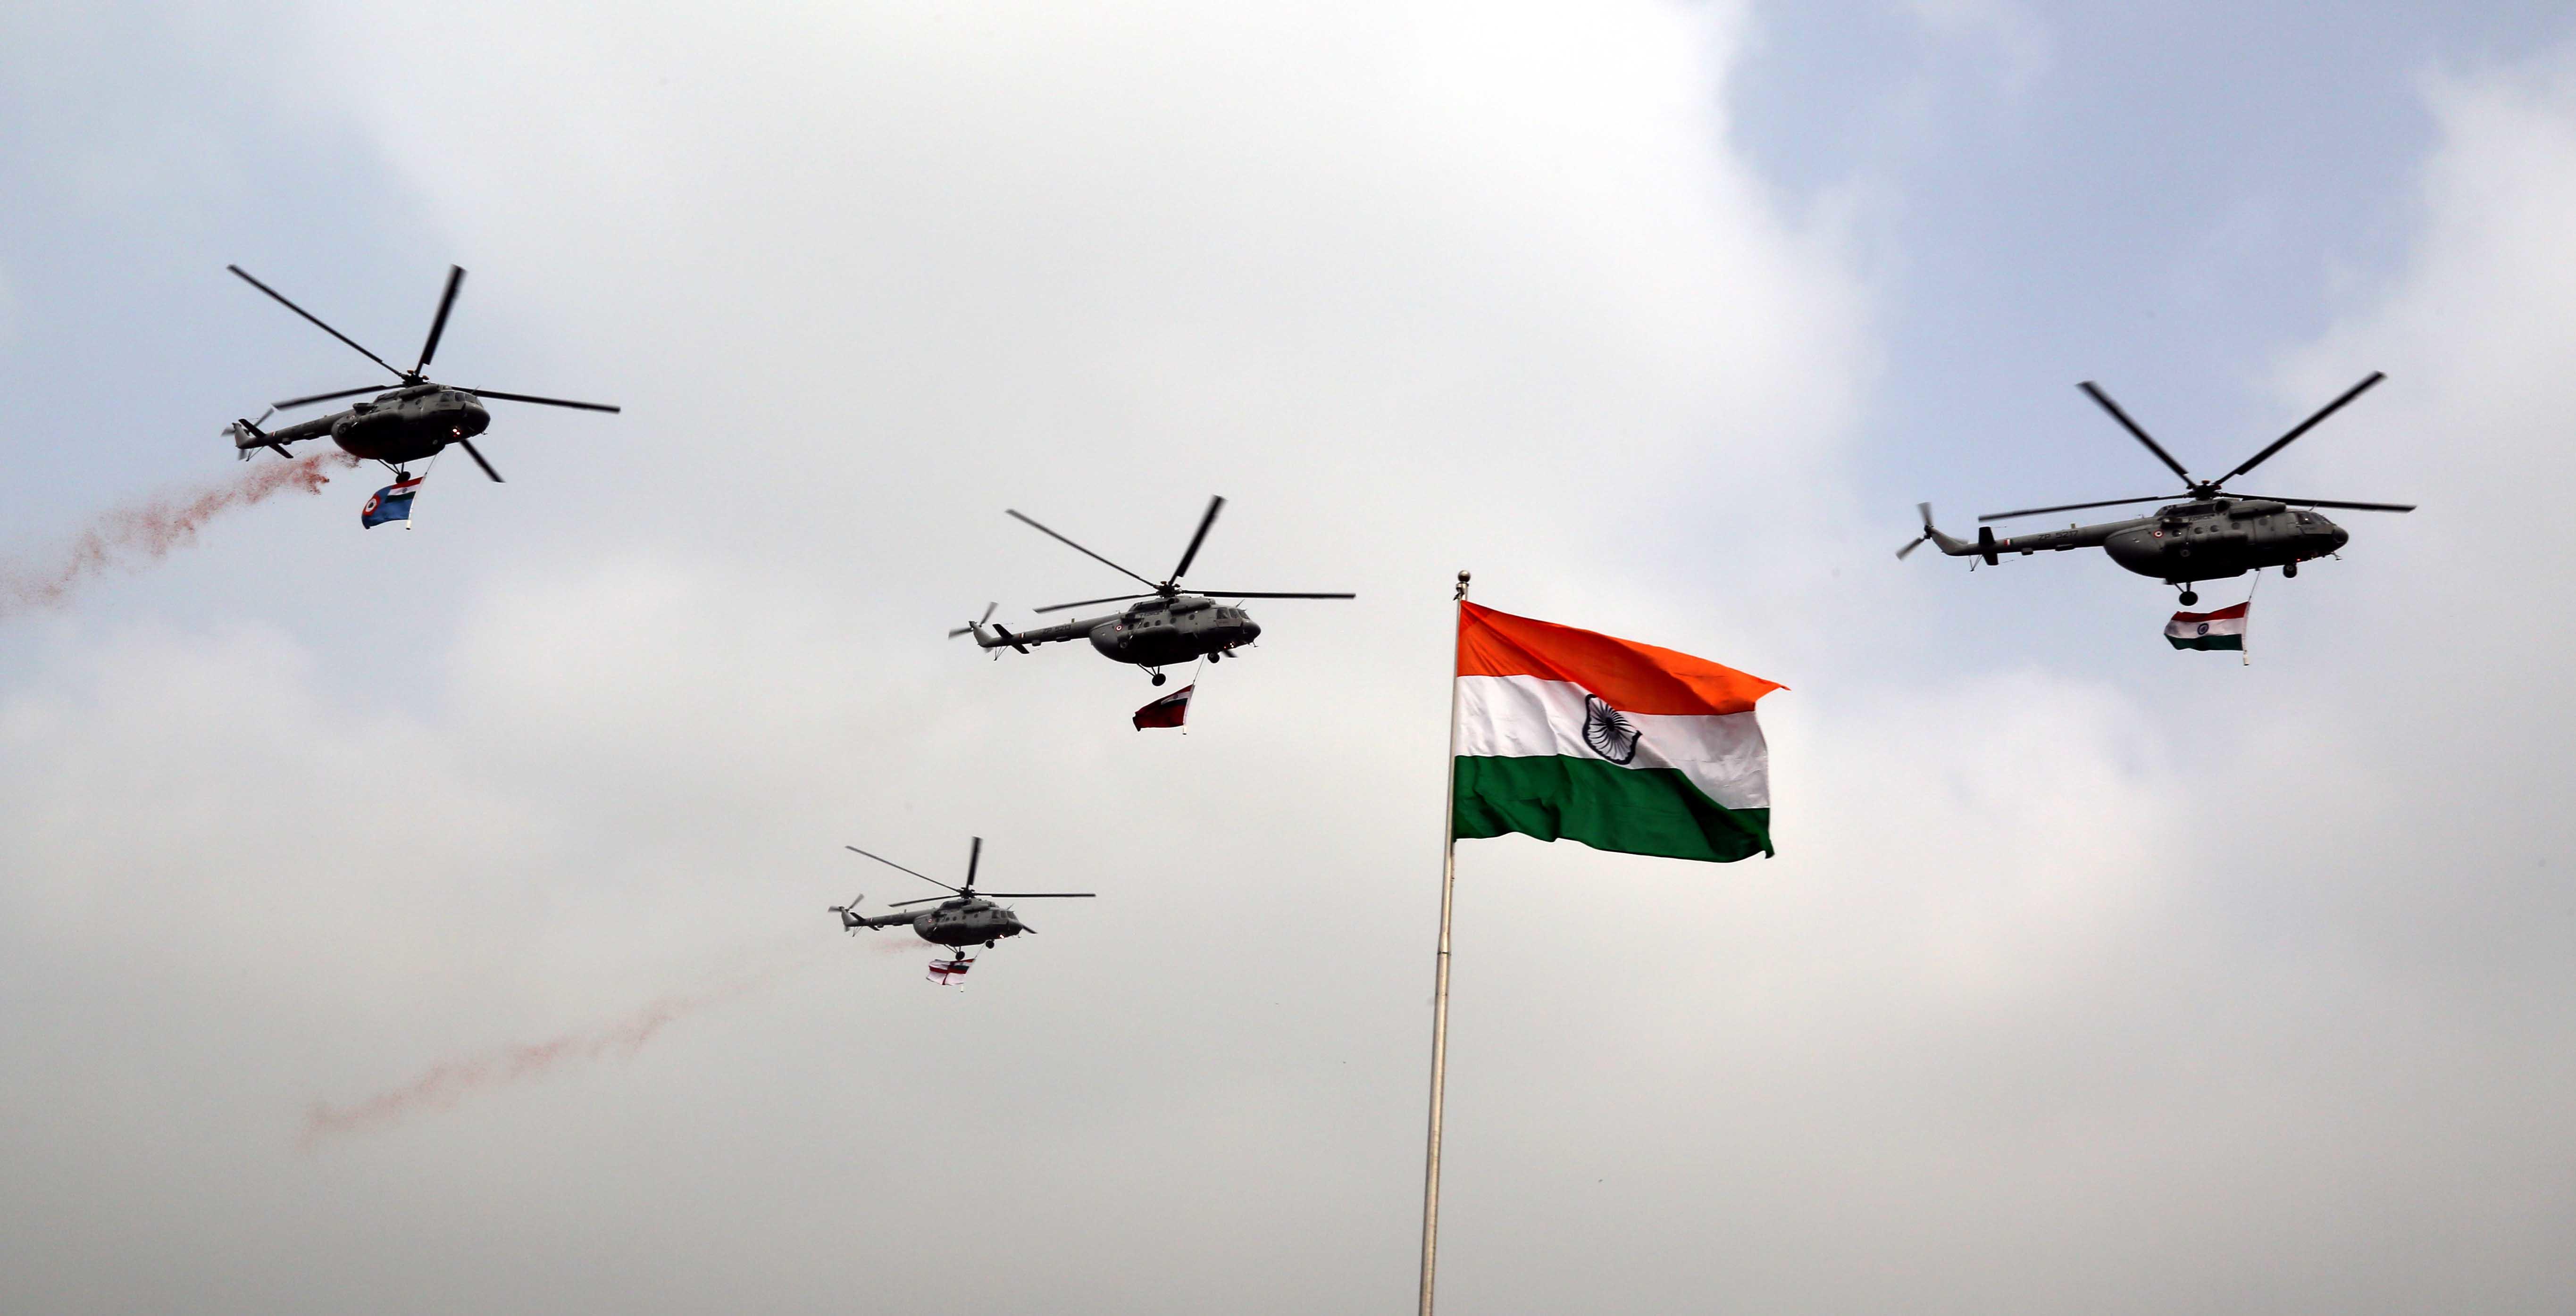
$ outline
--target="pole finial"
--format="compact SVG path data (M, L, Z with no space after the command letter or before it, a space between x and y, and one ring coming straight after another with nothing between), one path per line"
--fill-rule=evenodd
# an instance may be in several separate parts
M1462 601L1467 597L1471 576L1467 570L1461 569L1457 574L1457 582L1453 599Z

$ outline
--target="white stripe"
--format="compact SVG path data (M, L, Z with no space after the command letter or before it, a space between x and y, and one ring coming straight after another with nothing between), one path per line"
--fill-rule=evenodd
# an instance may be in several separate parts
M2167 636L2186 639L2202 638L2201 626L2206 625L2206 636L2243 636L2247 629L2247 617L2239 616L2230 618L2212 618L2205 622L2176 620L2170 621L2165 632Z
M1457 678L1460 704L1458 755L1462 757L1570 757L1606 761L1584 738L1587 692L1576 684L1528 676L1465 676ZM1662 715L1621 713L1639 734L1635 757L1624 766L1641 769L1668 768L1679 770L1713 800L1727 808L1767 808L1770 804L1767 780L1767 747L1754 712L1717 715Z

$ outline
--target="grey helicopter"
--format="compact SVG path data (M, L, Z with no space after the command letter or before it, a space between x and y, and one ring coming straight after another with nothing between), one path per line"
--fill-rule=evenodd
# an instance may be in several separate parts
M971 634L983 650L1010 648L1025 654L1034 645L1086 639L1104 657L1143 668L1157 687L1166 682L1162 667L1204 657L1211 662L1221 661L1261 635L1261 628L1242 607L1219 604L1214 596L1235 599L1353 599L1353 593L1279 592L1227 590L1181 591L1177 582L1188 570L1226 499L1212 496L1202 520L1171 576L1160 583L1144 578L1014 509L1006 514L1142 584L1153 592L1083 600L1034 609L1039 613L1138 599L1119 613L1018 632L990 621L997 604L989 604L982 617L948 633L950 639Z
M484 398L611 413L621 411L618 406L439 384L424 374L438 347L465 272L453 265L417 363L410 370L399 369L235 265L227 267L232 273L394 375L399 382L393 386L370 385L284 400L273 404L258 421L238 419L222 431L234 440L240 459L247 460L263 447L289 457L288 445L326 437L355 457L382 462L400 478L408 478L407 463L432 457L451 444L462 448L493 482L503 480L471 441L491 424ZM373 400L355 402L346 410L271 429L261 428L270 413L368 393L379 394Z
M2404 513L2415 506L2224 492L2225 483L2254 469L2386 377L2375 372L2221 477L2198 480L2092 381L2078 386L2185 483L2183 500L2157 509L2153 515L1998 539L1991 525L1981 524L1975 541L1956 538L1936 529L1929 504L1918 504L1924 532L1895 553L1899 561L1928 541L1950 557L1973 556L1992 566L2007 552L2022 555L2100 546L2121 568L2179 587L2179 602L2187 607L2199 600L2193 584L2236 576L2266 567L2279 567L2285 577L2296 577L2301 562L2337 553L2350 539L2349 532L2313 509L2323 508ZM2167 500L2169 493L1981 515L1981 523L2059 512Z
M854 896L848 904L828 908L839 917L843 928L855 936L856 930L908 926L925 941L959 950L979 944L989 949L1002 939L1035 932L1011 910L993 902L997 899L1055 898L1094 898L1095 893L976 893L975 884L980 860L981 836L972 839L968 874L963 885L954 887L852 845L845 849L923 880L954 894L891 903L888 908L900 911L903 906L939 901L932 910L867 916L856 910L865 895Z

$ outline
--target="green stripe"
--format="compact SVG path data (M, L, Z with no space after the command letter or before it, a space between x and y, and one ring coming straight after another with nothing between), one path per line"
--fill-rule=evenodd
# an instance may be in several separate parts
M1460 757L1455 760L1455 834L1461 838L1485 838L1520 832L1547 841L1569 839L1600 850L1727 863L1773 852L1769 836L1769 808L1730 810L1715 803L1676 769L1629 769L1599 760L1556 756Z
M2244 646L2242 634L2199 636L2187 638L2167 635L2168 642L2176 649L2215 650L2242 650Z

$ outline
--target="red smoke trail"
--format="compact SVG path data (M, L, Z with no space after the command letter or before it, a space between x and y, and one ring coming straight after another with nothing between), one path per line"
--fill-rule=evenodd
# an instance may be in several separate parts
M317 1101L308 1111L299 1144L310 1151L325 1137L389 1127L422 1110L450 1110L475 1093L539 1077L566 1062L630 1058L667 1026L696 1011L739 997L821 957L807 956L795 962L745 974L700 991L664 996L620 1018L536 1043L514 1044L473 1056L439 1063L404 1085L343 1107Z
M192 544L200 527L218 514L257 503L290 487L317 494L330 479L327 469L352 469L359 460L344 452L330 451L283 463L259 462L233 480L201 487L194 493L159 494L139 505L103 512L48 566L0 563L0 617L28 608L58 605L82 584L113 566L136 567L165 558L172 550Z

